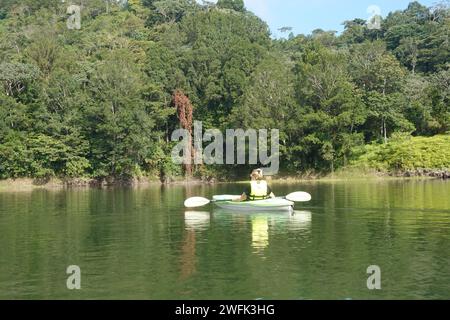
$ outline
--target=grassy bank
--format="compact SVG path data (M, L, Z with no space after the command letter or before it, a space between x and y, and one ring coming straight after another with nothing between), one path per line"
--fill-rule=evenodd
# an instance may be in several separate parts
M368 175L378 175L383 174L397 176L421 176L444 177L450 173L450 135L439 135L432 137L421 137L399 136L396 137L386 144L375 144L367 145L362 148L354 150L354 157L349 166L343 168L337 175L351 175L364 173Z

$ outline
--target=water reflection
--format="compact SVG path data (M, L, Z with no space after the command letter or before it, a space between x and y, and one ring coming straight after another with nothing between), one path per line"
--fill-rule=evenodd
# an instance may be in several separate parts
M193 275L196 271L196 235L194 230L187 230L186 234L185 234L182 246L181 263L181 273L180 277L182 281L186 280Z
M251 216L252 228L252 246L255 250L255 253L262 253L269 245L269 236L270 232L275 235L279 233L286 233L288 230L297 232L302 231L307 231L310 229L312 220L312 213L308 211L294 211L293 213L283 214L278 213L266 214L256 214Z
M188 195L182 186L138 188L70 189L58 191L38 190L31 192L0 192L0 299L208 299L341 299L348 297L359 299L448 299L450 295L450 252L450 183L442 181L370 181L276 185L278 194L286 194L293 190L304 190L314 195L312 202L299 207L293 215L286 213L223 213L210 207L186 213L183 203L187 196L239 193L243 185L190 186ZM89 278L79 293L69 292L65 285L65 271L68 264L79 264ZM374 263L382 267L384 288L379 293L367 290L366 268Z
M187 211L189 212L185 212L185 226L186 230L194 230L199 231L206 230L208 229L210 225L211 215L209 212L203 212Z
M222 209L216 209L212 212L190 211L185 212L184 217L186 234L183 249L183 261L187 257L186 252L186 248L188 248L187 241L191 246L195 241L196 237L195 233L208 230L211 225L211 219L226 228L232 226L233 230L247 230L251 232L251 246L256 254L263 256L264 250L268 248L270 243L270 235L277 237L279 235L289 233L296 233L310 231L312 223L312 213L308 211L278 212L248 213L231 212ZM195 255L195 247L191 253ZM187 262L182 265L189 265Z
M185 232L182 244L181 253L181 269L180 280L186 280L196 273L196 266L197 262L196 255L197 231L203 231L208 229L210 225L210 212L201 212L189 211L185 213Z
M310 230L312 222L312 213L309 211L294 211L292 215L290 215L290 221L289 226L291 230L295 230L302 231Z
M269 225L267 216L253 216L252 219L252 245L254 249L258 252L260 252L267 248L269 244Z

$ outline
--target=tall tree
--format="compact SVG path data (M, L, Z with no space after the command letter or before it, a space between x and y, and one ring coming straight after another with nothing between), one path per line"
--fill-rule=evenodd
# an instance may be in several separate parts
M193 170L192 166L193 152L193 107L188 97L180 90L176 90L173 95L173 102L175 107L177 111L177 115L180 122L181 127L188 131L188 151L189 159L185 159L184 165L187 176L192 176Z
M245 10L244 0L218 0L217 2L217 6L220 8L229 9L235 10L233 11L244 12Z

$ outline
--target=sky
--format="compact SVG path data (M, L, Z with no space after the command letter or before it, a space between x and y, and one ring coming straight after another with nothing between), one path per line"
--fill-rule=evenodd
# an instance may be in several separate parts
M404 10L412 0L244 0L247 8L268 23L274 37L287 36L289 32L285 35L277 30L283 27L292 27L293 34L309 34L316 29L343 31L343 27L342 23L347 20L351 20L355 18L369 19L371 15L369 8L374 6L378 7L384 18L389 12L397 10ZM427 6L432 6L438 2L438 0L419 0L420 3Z

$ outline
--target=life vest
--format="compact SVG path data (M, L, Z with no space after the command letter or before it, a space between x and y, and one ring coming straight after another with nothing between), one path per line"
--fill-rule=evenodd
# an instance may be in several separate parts
M251 191L249 197L251 201L254 200L263 200L268 198L268 186L266 181L251 181Z

